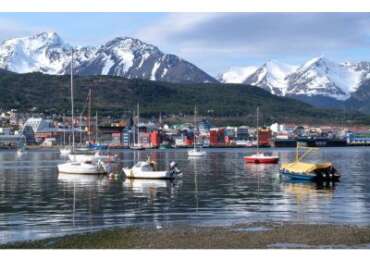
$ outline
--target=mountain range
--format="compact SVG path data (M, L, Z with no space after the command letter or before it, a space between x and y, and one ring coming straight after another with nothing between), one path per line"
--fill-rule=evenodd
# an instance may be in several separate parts
M228 70L215 78L191 63L175 55L163 53L158 47L130 37L117 37L99 46L73 46L63 40L56 32L44 32L32 36L15 38L6 40L0 44L0 74L8 71L18 73L40 72L45 74L58 75L69 74L71 63L71 51L74 50L74 73L81 75L105 75L116 76L131 79L141 79L174 83L234 83L258 87L278 96L292 97L318 107L331 108L348 108L370 113L370 62L365 61L356 63L350 62L338 63L323 57L317 57L299 65L291 65L272 60L268 61L260 66L235 67Z
M269 61L258 67L253 70L249 67L232 69L224 73L219 76L220 81L226 83L237 83L250 85L260 87L276 95L293 97L320 106L328 106L341 104L345 104L350 100L359 97L358 93L362 91L364 85L370 78L370 62L349 63L351 62L337 63L332 61L324 57L318 57L309 60L301 65L292 65L281 63L277 61ZM232 81L227 76L240 71L250 71L242 77L237 80Z
M80 75L107 75L118 76L130 79L138 78L143 79L181 83L189 82L216 83L215 79L191 63L175 55L164 53L156 47L150 44L145 43L137 39L128 37L118 37L100 46L96 47L85 46L83 47L76 47L64 42L59 35L53 32L45 32L31 36L9 39L0 44L0 68L18 73L41 72L47 74L54 74L59 75L68 74L70 70L71 58L71 50L74 49L74 72Z

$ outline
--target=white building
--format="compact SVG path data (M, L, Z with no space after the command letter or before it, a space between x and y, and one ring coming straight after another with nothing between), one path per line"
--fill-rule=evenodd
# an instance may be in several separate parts
M276 122L277 123L273 123L270 127L271 131L274 133L282 132L286 131L285 125L284 124L280 124Z

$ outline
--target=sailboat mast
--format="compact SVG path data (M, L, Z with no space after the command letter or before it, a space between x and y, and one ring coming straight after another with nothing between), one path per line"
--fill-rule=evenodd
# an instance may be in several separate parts
M137 103L137 130L138 142L137 142L139 146L140 142L140 131L139 127L140 121L140 116L139 107L139 103Z
M70 69L71 69L70 73L70 77L71 93L71 110L72 128L72 153L75 149L75 139L74 122L74 100L73 83L73 49L71 49L71 62Z
M194 127L193 140L194 150L196 147L196 125L197 117L196 119L197 115L197 108L195 104L194 109Z
M257 106L257 112L256 110L257 118L257 127L256 131L257 135L257 155L259 152L259 106Z
M95 143L98 143L98 113L96 110L96 124L95 129L96 127L95 132Z
M65 149L66 143L66 135L65 122L65 118L64 113L62 118L63 124L63 145Z
M92 130L91 121L91 104L92 92L90 87L88 97L88 140L90 144L91 142L91 134Z

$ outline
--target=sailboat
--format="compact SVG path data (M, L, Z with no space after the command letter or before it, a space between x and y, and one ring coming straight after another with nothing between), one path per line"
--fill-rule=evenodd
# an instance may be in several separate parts
M319 151L319 148L311 148L302 146L297 142L296 153L296 157L295 161L287 163L283 163L281 166L280 171L281 174L293 180L318 181L339 181L341 175L337 171L334 166L331 162L314 162L316 163L302 161L307 155L313 151ZM308 150L300 156L299 148L306 149Z
M136 144L136 140L135 138L136 130L134 133L134 142L133 146L130 146L130 149L137 150L143 150L145 149L143 145L140 142L140 131L139 127L140 119L140 115L139 102L137 105L137 121L136 128L134 125L134 129L138 128L137 129L137 137L138 141Z
M94 161L87 160L85 161L79 161L74 158L73 159L62 164L57 164L58 171L59 173L80 174L102 174L106 173L110 171L109 167L102 160ZM74 103L73 80L73 50L72 48L71 59L71 77L70 81L71 89L71 108L72 130L72 155L75 150L75 137L74 124L73 126L74 120Z
M244 159L246 163L257 163L255 164L262 163L268 163L273 164L278 163L279 159L279 157L274 155L270 155L262 153L259 150L259 107L257 107L257 112L256 110L257 116L257 126L256 130L257 142L257 146L256 153L254 154L245 156Z
M193 149L188 151L188 156L191 157L201 157L206 155L206 151L202 150L201 148L197 146L196 141L197 123L197 109L195 105L194 112L194 125L193 142Z

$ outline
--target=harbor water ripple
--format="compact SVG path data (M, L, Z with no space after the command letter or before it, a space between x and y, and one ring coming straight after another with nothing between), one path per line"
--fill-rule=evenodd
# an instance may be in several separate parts
M242 159L244 155L253 153L253 149L208 149L206 158L187 159L187 150L183 149L132 151L127 150L111 151L118 154L119 162L114 167L116 172L123 166L131 166L136 159L145 160L149 156L158 162L160 167L166 168L173 159L183 172L183 176L172 182L161 180L126 180L122 177L111 179L105 176L81 176L58 174L56 165L64 161L57 151L30 150L19 156L15 151L0 151L0 243L43 238L68 234L98 230L103 228L122 227L136 225L149 226L157 228L174 225L226 226L241 223L265 222L324 223L370 225L370 148L358 147L354 148L322 148L319 154L313 154L308 158L332 161L342 176L341 181L334 185L287 181L278 174L279 165L246 165ZM295 156L295 150L290 148L266 150L279 155L282 162L292 161Z

